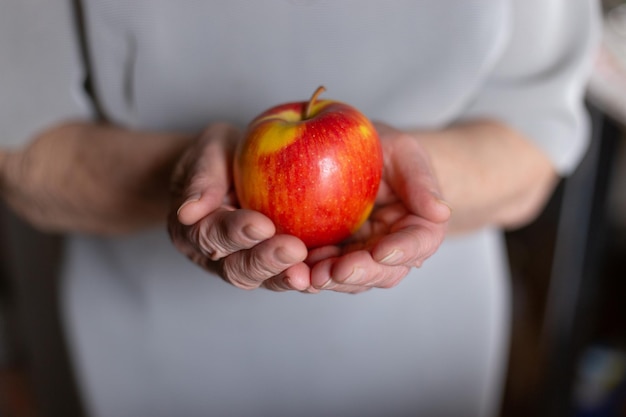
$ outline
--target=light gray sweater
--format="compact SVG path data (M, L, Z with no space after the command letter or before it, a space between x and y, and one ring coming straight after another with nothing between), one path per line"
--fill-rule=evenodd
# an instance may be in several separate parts
M586 147L587 129L581 100L596 31L594 0L267 0L263 1L157 0L83 0L85 34L76 29L71 0L9 0L0 17L0 140L5 146L23 144L39 129L67 117L94 117L94 103L83 87L89 70L98 104L112 122L135 128L196 131L212 121L228 121L242 126L266 107L285 101L305 100L320 83L328 88L326 95L352 104L372 118L400 127L435 128L473 117L496 117L525 133L547 153L560 173L567 174L576 166ZM448 238L437 253L393 290L378 290L355 296L330 293L315 295L237 290L189 263L169 242L164 229L116 239L76 236L68 240L63 297L66 326L88 408L93 417L184 416L492 416L497 411L505 369L509 326L509 290L507 265L500 231L487 229L460 237Z

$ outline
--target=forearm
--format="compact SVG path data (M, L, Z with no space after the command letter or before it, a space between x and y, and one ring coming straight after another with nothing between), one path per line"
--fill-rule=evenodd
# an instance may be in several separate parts
M538 148L519 133L502 124L490 121L478 121L459 125L431 134L415 133L428 152L444 198L452 208L450 232L461 232L488 225L494 225L508 228L520 226L533 220L540 211L556 185L558 178L550 161Z
M1 152L0 157L0 190L3 199L19 215L40 229L55 232L80 232L102 234L124 233L163 222L167 213L169 204L169 179L175 162L190 140L183 135L139 132L102 124L76 122L54 127L41 133L26 147L13 152Z

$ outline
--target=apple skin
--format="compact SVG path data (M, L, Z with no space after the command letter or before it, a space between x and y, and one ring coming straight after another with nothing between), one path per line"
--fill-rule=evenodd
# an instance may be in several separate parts
M382 151L379 137L372 123L357 109L347 104L331 100L316 101L317 95L324 90L321 86L309 101L283 104L270 108L251 121L236 151L233 168L235 188L241 207L256 210L266 215L275 223L278 233L290 234L300 238L308 248L339 243L354 233L368 217L373 207L382 175Z

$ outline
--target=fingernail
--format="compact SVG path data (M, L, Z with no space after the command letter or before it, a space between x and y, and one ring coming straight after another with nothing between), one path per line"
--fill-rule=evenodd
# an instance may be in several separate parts
M332 279L328 279L319 289L322 290L326 289L330 287L332 283Z
M401 250L395 249L388 254L379 261L379 263L386 264L395 264L399 261L401 260L404 255L404 254Z
M444 200L438 198L437 201L439 203L446 206L451 212L452 210L452 208L450 204Z
M435 198L437 202L446 206L450 209L451 209L451 207L449 203L443 199L443 197L439 191L431 191L431 195Z
M199 201L201 197L201 194L199 193L195 194L194 194L188 198L185 202L181 204L177 211L177 215L180 214L181 210L186 206L192 203Z
M345 284L357 284L361 282L366 272L362 269L364 268L356 267L355 267L352 272L344 281Z
M280 247L282 248L278 248L275 252L274 255L279 262L286 264L291 264L297 260L294 256L294 255L284 248Z
M251 225L250 225L243 227L243 232L246 237L251 240L257 242L268 238L267 234L263 233L262 231L255 227Z

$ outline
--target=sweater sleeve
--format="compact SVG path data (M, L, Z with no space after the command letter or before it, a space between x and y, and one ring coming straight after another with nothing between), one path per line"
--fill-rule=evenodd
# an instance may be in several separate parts
M549 156L559 174L566 175L574 170L586 151L589 139L589 124L584 105L584 96L587 79L590 73L599 36L599 9L595 0L513 0L511 4L510 22L511 32L506 46L494 69L486 79L480 91L462 115L463 119L486 117L498 119L524 134Z
M84 88L85 68L82 57L73 0L7 0L3 5L0 15L0 107L0 147L13 147L22 144L39 131L52 124L71 118L92 118L94 113L89 97Z

